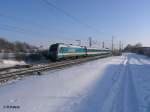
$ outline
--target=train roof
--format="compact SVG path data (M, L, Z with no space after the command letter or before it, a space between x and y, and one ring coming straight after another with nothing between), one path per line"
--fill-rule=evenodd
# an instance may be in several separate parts
M107 48L86 48L89 49L94 50L92 49L99 50L111 50Z
M87 49L96 50L109 50L110 52L110 49L106 48L94 48L92 47L80 46L69 44L59 43L55 43L57 44L53 44L50 46L54 45L58 45L60 47L64 47L77 48L85 48L86 47Z
M86 46L78 46L70 44L59 43L55 43L59 45L59 47L66 47L79 48L84 48Z

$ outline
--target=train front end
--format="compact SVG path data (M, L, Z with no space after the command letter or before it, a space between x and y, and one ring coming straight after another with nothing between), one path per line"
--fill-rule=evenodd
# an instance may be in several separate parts
M58 57L58 48L59 44L52 44L49 49L48 54L49 59L53 61L57 61Z

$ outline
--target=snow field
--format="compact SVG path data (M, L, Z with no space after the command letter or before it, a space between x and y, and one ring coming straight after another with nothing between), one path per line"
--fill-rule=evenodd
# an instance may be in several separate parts
M49 75L44 75L40 77L31 77L24 80L19 81L10 85L5 86L0 88L0 98L3 102L1 106L4 105L8 104L20 105L21 108L15 111L21 112L20 111L27 111L35 112L33 111L39 112L54 111L52 112L59 111L73 111L74 106L79 104L80 100L84 97L89 93L92 86L94 86L96 81L102 77L102 74L107 66L108 65L115 62L116 64L120 62L121 58L120 60L112 58L106 58L108 59L103 59L90 62L62 70L51 72L44 73ZM9 111L9 109L4 109L2 108L3 111ZM109 60L114 60L114 62L113 62Z
M123 56L113 57L106 58L93 61L70 67L58 70L51 71L42 73L46 75L28 77L14 83L5 85L0 87L0 112L46 112L150 112L150 86L149 88L150 82L150 67L149 62L150 64L150 59L144 56L133 54L124 54ZM18 109L8 109L3 107L6 105L15 105L21 107Z

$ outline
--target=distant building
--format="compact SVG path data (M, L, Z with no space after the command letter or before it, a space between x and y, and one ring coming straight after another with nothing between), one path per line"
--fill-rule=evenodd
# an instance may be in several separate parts
M140 54L144 54L145 55L150 56L150 47L144 47L146 46L142 47L132 48L132 52Z
M148 56L150 56L150 47L142 47L143 51L143 55L144 54Z

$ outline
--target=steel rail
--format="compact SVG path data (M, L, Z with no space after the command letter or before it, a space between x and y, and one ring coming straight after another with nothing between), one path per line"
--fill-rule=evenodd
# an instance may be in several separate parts
M42 64L39 66L36 65L29 68L20 69L15 71L12 71L4 73L0 73L0 82L5 82L9 80L24 76L33 75L33 73L41 73L42 71L51 70L58 69L64 67L73 65L78 64L89 61L98 59L111 56L112 55L100 55L102 56L89 57L83 58L72 60L67 60L59 62L47 64Z

